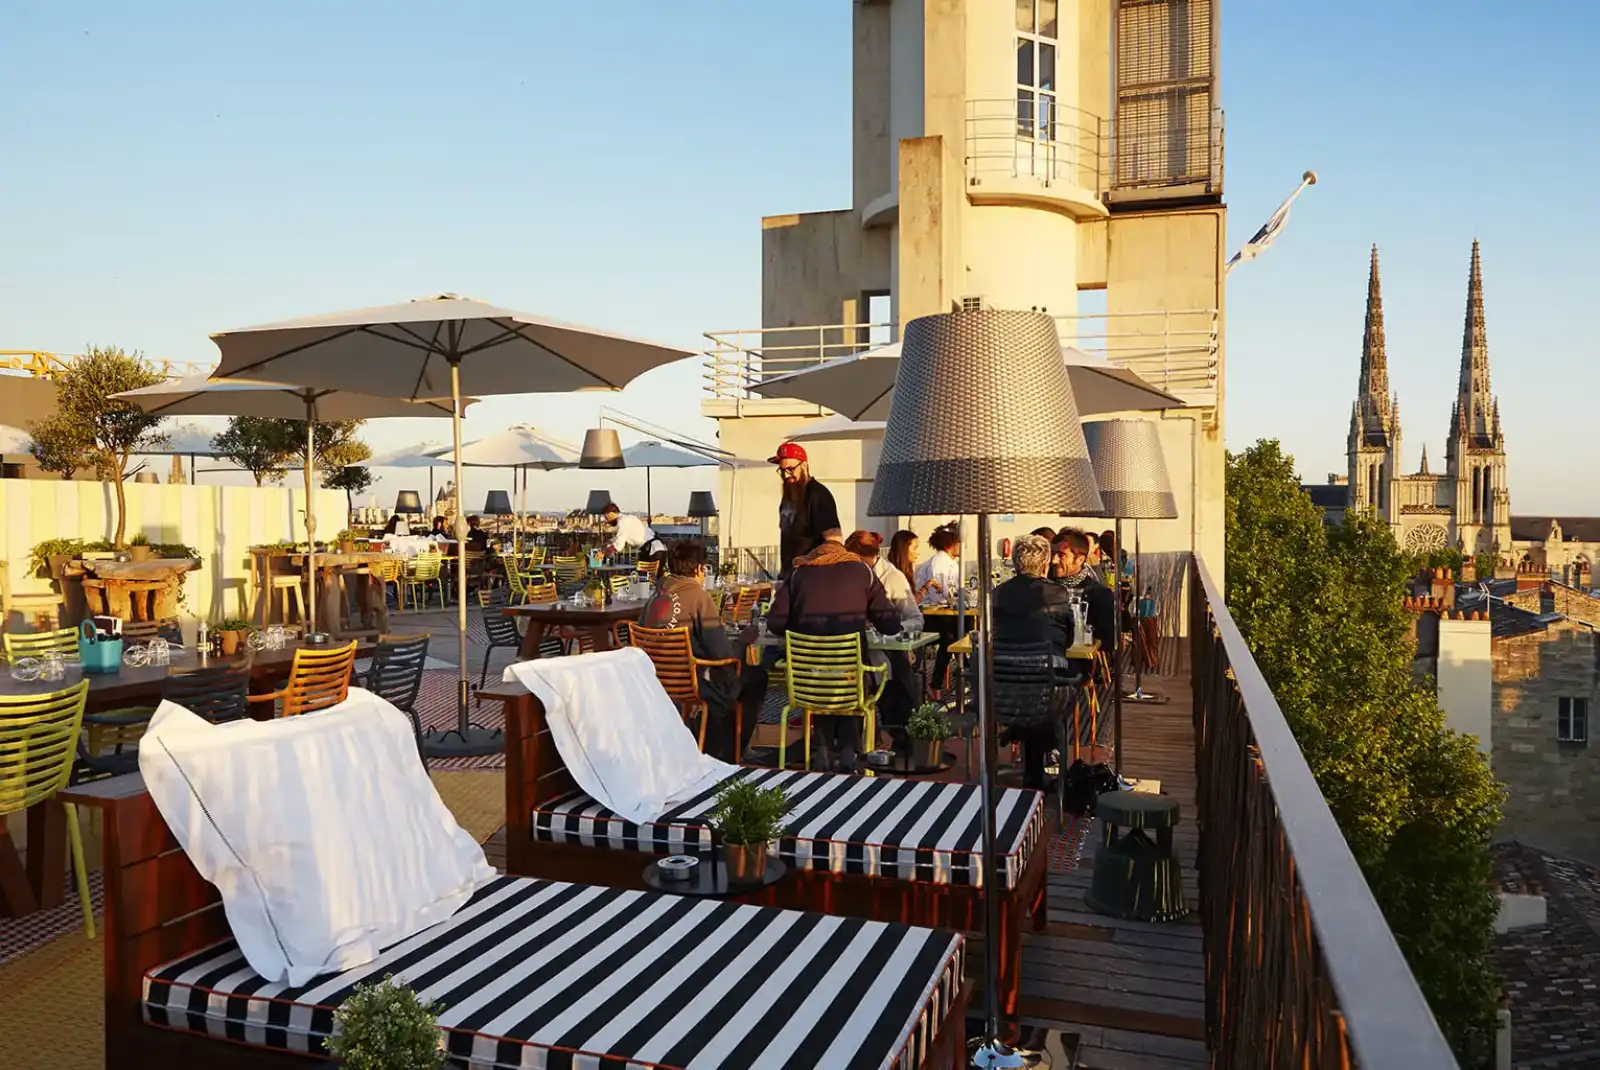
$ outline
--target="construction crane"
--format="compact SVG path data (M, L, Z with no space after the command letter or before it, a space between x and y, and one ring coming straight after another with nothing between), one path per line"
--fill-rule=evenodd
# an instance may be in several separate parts
M35 378L48 378L66 369L78 356L30 350L0 350L0 370L20 371L25 372ZM194 362L159 360L150 362L165 378L176 378L199 374L209 374L213 366Z

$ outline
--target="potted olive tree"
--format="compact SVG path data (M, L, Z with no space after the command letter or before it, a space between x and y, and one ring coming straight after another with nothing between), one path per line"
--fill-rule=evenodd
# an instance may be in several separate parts
M911 741L911 765L920 770L941 766L943 745L954 733L954 729L941 704L934 702L925 702L916 709L907 721L907 733Z
M340 553L345 554L351 554L357 551L356 533L350 529L343 529L334 537Z
M724 859L729 881L757 881L765 871L769 844L788 832L783 820L795 805L781 789L764 789L746 780L734 780L720 787L708 819L723 844Z
M409 985L387 974L379 984L360 984L334 1014L334 1033L324 1041L326 1048L346 1070L435 1070L445 1065L444 1036L437 1024L438 1003L424 1003Z

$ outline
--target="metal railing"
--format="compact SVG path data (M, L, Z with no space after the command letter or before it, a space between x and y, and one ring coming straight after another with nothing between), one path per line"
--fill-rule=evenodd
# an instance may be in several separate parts
M1195 557L1190 582L1190 640L1200 837L1198 861L1201 921L1205 937L1207 1037L1215 1065L1241 1070L1305 1067L1314 1070L1458 1070L1458 1066L1278 706L1203 561Z
M1016 99L980 99L967 101L965 154L968 184L980 187L985 176L1038 179L1043 186L1062 185L1087 190L1098 196L1106 189L1110 160L1107 121L1089 112L1057 103L1051 98L1020 91Z
M712 397L722 400L745 400L761 398L750 390L751 384L814 366L832 359L857 353L892 340L892 325L866 323L766 328L704 332L711 345L705 352L705 388Z
M1213 405L1220 372L1219 343L1219 311L1213 308L1061 315L1056 317L1063 346L1073 346L1086 353L1104 356L1109 362L1134 372L1148 383L1200 405Z

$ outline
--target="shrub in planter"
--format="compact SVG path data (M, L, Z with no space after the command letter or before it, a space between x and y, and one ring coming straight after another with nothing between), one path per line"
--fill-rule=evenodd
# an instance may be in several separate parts
M442 1033L437 1025L438 1003L423 1003L410 986L387 974L379 984L360 984L334 1014L335 1033L324 1041L326 1048L346 1070L435 1070L446 1065Z
M236 618L230 618L220 621L213 630L220 636L223 656L232 656L237 653L245 635L251 630L248 621Z
M129 542L129 555L131 560L136 562L149 560L152 556L152 548L148 538L141 532L133 536Z
M929 768L942 764L942 743L954 735L954 729L941 704L934 702L925 702L916 709L907 721L907 733L912 742L912 764L917 768Z
M765 870L769 843L789 831L783 820L793 809L794 804L782 789L763 789L750 782L740 780L727 783L718 790L715 803L707 818L723 843L724 859L730 880L757 880Z

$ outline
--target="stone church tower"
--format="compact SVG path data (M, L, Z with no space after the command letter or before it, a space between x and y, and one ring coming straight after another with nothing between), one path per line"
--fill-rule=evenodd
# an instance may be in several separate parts
M1453 409L1447 445L1447 474L1454 482L1454 543L1466 554L1511 552L1510 508L1504 443L1497 400L1491 393L1479 243L1473 241L1457 398Z
M1430 473L1425 446L1419 472L1401 475L1401 430L1398 399L1390 393L1377 248L1372 249L1360 378L1351 420L1347 449L1348 472L1347 507L1371 510L1391 524L1402 547L1417 552L1455 547L1469 555L1488 553L1510 555L1512 546L1505 450L1497 400L1491 395L1479 244L1473 241L1458 389L1446 442L1446 468L1443 474Z
M1392 484L1399 474L1401 431L1398 400L1390 394L1377 245L1372 247L1366 312L1357 400L1353 406L1347 447L1349 508L1371 509L1394 525L1398 520L1398 510Z

